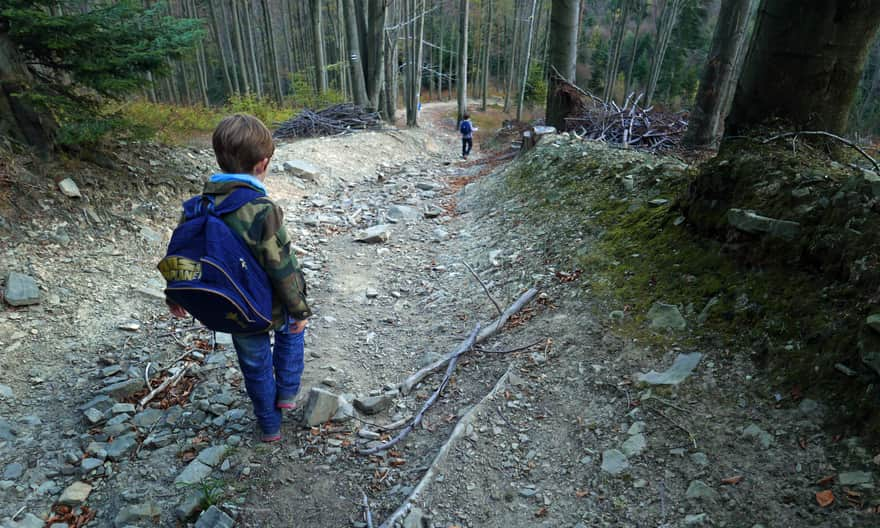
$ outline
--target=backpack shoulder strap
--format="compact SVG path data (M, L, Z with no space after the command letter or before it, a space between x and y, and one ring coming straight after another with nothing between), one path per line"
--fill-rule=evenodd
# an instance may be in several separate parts
M231 213L239 209L246 204L260 197L266 196L264 193L248 187L238 187L222 200L219 206L213 208L213 212L218 216Z

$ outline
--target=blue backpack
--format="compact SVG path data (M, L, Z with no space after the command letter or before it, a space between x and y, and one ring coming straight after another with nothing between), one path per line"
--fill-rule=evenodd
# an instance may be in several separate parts
M158 268L167 281L166 298L178 304L212 331L236 334L248 334L268 331L272 326L272 289L267 275L246 244L221 218L264 194L253 189L240 187L231 192L216 208L214 195L198 195L183 203L185 219L174 231L165 257L160 261Z
M460 125L460 132L462 135L466 135L471 133L472 131L472 127L470 122L466 120L463 120Z

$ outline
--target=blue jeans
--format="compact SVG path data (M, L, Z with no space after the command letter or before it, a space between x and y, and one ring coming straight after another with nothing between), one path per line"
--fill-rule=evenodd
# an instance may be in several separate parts
M270 333L251 335L232 335L247 393L252 401L256 418L263 434L273 434L280 431L282 412L276 406L276 402L281 399L291 398L298 393L302 373L304 369L304 332L292 334L288 323L283 329L274 331L275 342L274 349L270 345Z

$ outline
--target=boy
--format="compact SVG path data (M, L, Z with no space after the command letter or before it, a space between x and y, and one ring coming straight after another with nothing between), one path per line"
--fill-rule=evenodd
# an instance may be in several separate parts
M270 132L261 121L251 115L237 114L223 119L213 133L212 143L218 163L223 173L212 175L202 194L213 195L217 206L237 187L249 187L264 194L221 218L245 243L267 274L272 287L273 309L274 348L270 346L270 336L268 332L251 335L234 334L232 338L248 394L252 401L263 442L280 441L281 409L294 409L304 365L304 345L303 336L307 319L312 313L306 302L306 286L297 262L291 251L291 241L284 227L282 210L267 197L264 182L274 150L274 143ZM168 301L171 312L175 317L186 317L186 311L180 306Z
M462 137L462 156L465 160L470 153L473 145L473 132L478 130L471 122L469 113L463 113L463 119L459 126L460 133Z

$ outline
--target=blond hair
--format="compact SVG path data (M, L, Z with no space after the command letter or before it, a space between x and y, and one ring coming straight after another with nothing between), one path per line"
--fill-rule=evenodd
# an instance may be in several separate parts
M253 170L255 165L264 159L271 158L274 153L274 143L271 132L258 118L247 114L237 114L227 117L222 120L213 132L212 141L213 147L218 164L224 172L229 173L250 174Z

